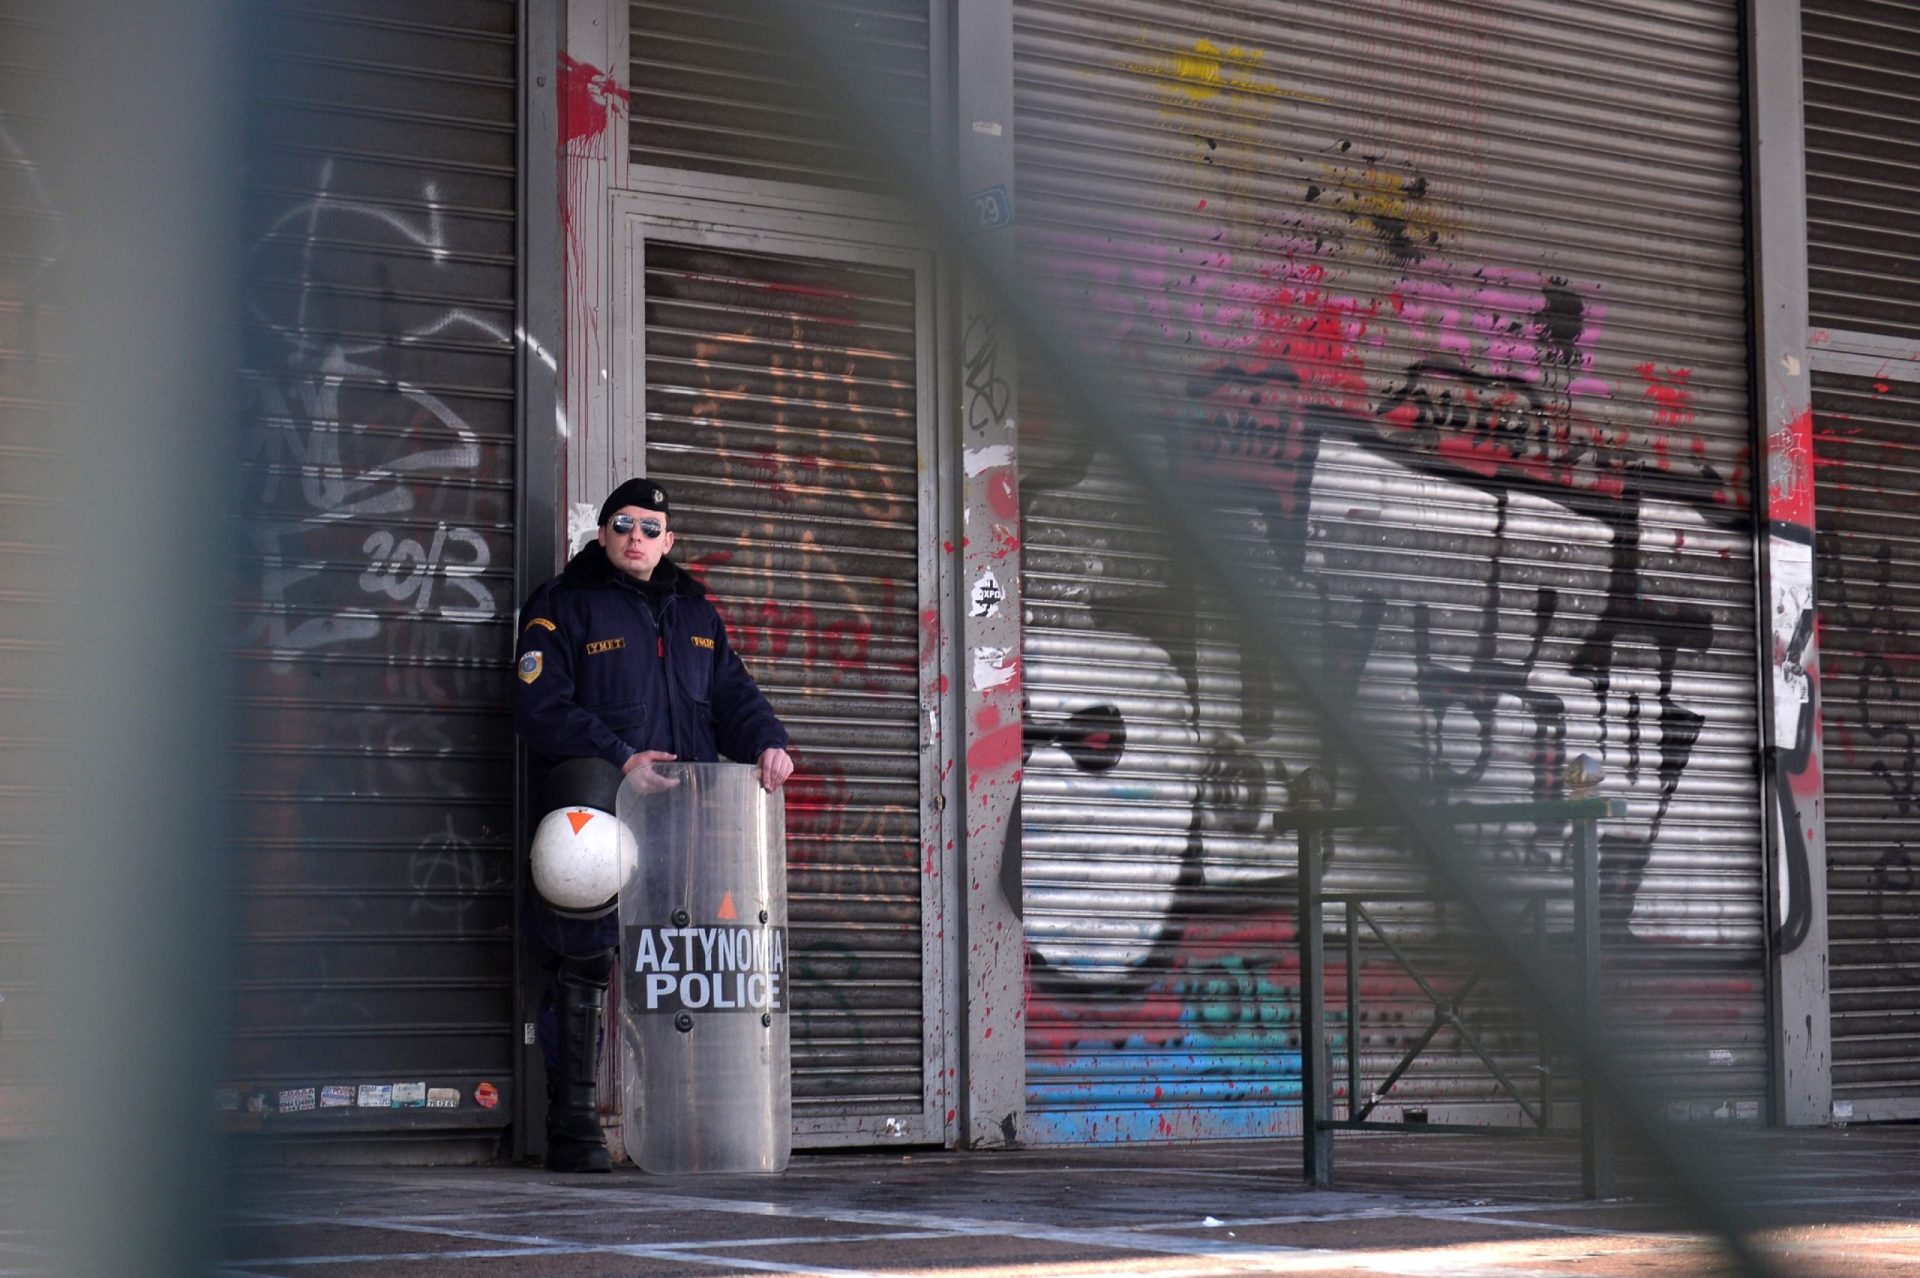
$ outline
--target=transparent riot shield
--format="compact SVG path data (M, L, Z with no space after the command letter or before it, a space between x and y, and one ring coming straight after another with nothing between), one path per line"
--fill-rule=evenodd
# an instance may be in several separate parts
M620 788L616 812L630 869L619 895L623 1128L625 1146L635 1165L650 1173L781 1171L792 1146L783 796L762 791L750 765L664 763L635 771Z

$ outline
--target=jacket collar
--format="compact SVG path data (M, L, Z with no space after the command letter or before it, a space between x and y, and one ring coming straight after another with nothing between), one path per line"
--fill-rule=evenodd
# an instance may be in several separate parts
M604 588L627 584L640 588L641 583L634 582L612 565L601 544L591 541L566 564L562 579L568 585L581 588ZM705 587L668 557L663 557L654 570L651 583L669 588L675 596L690 598L705 597Z

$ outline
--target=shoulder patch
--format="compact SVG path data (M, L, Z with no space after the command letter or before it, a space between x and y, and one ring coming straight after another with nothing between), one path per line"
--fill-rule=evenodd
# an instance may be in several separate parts
M518 675L522 682L530 684L539 678L543 670L544 654L538 651L532 651L525 654L518 663Z
M558 631L555 623L545 617L534 617L527 621L523 627L523 631L538 626L550 632Z
M716 648L715 640L710 637L698 635L691 636L693 645L711 650Z

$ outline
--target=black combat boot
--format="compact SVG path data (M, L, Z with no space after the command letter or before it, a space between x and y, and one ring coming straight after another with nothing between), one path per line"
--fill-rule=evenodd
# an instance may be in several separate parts
M597 1114L597 1071L603 1009L613 955L609 954L586 959L563 959L560 964L556 991L557 1037L556 1065L548 1075L547 1168L558 1172L610 1172L611 1162Z

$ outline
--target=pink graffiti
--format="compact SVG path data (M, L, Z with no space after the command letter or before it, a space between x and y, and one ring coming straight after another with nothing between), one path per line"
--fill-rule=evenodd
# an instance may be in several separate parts
M1613 390L1605 380L1592 375L1595 349L1601 337L1607 308L1586 291L1531 271L1488 267L1476 272L1476 284L1461 286L1441 277L1404 277L1387 295L1394 317L1406 330L1408 344L1417 351L1453 356L1488 376L1535 388L1555 383L1564 395L1609 398ZM1371 344L1384 345L1391 334L1382 330ZM1556 305L1559 299L1578 304L1577 312Z
M1745 508L1744 458L1714 460L1698 426L1689 369L1641 365L1646 415L1623 414L1624 397L1595 369L1608 313L1597 283L1580 284L1526 269L1456 264L1428 254L1381 290L1344 292L1327 242L1349 233L1340 224L1308 218L1276 229L1249 247L1224 248L1225 226L1207 246L1170 241L1150 222L1110 234L1054 233L1035 237L1052 293L1063 305L1091 321L1080 339L1096 355L1121 358L1117 375L1143 379L1143 389L1170 405L1214 398L1192 454L1176 459L1194 475L1263 484L1290 504L1303 414L1316 409L1375 424L1384 439L1469 473L1617 497L1645 461L1701 480L1715 506ZM1220 360L1198 372L1188 358L1151 355L1179 348L1215 353Z
M967 752L970 790L976 788L986 775L1015 764L1020 760L1023 746L1023 727L1017 715L1009 722L1003 722L1001 710L997 705L989 704L975 714L976 739Z

